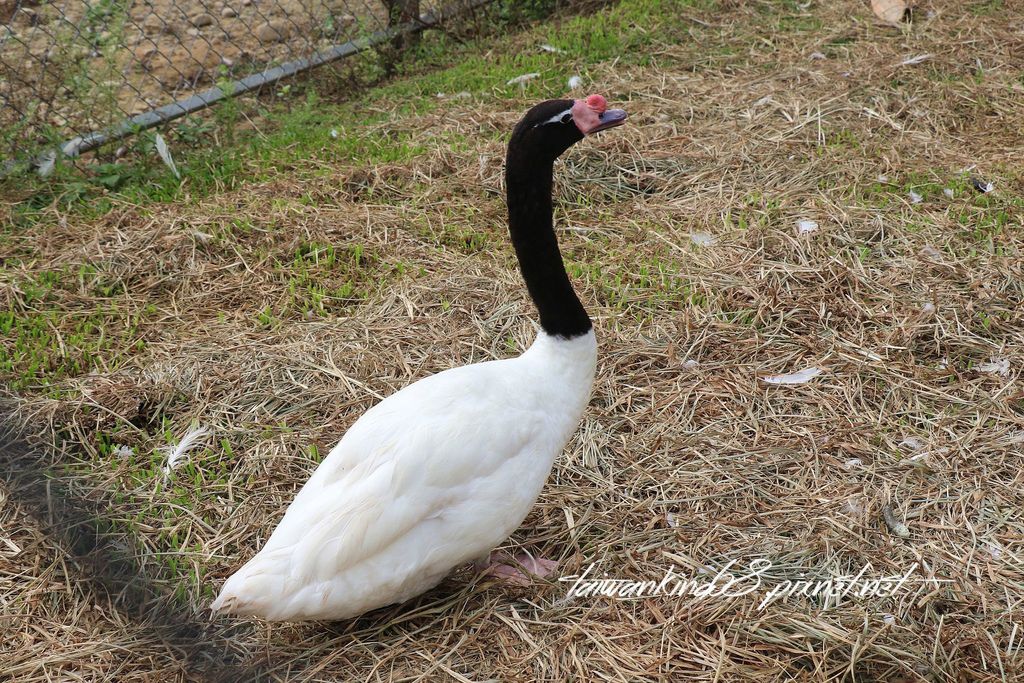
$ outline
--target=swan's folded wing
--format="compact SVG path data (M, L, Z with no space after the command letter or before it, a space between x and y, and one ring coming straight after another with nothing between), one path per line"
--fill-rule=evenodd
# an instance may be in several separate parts
M295 511L301 514L303 531L293 546L291 578L307 582L312 578L327 579L378 553L433 515L444 505L444 497L436 490L422 489L411 495L395 495L395 478L399 463L392 460L381 465L360 482L355 490L344 490L346 482L337 482L320 491L322 495L304 500L305 509Z
M494 410L494 404L472 390L468 370L482 366L469 366L458 373L460 381L447 383L451 391L438 394L435 382L418 383L408 388L435 389L427 392L403 390L368 412L350 430L300 492L267 544L267 552L291 547L291 572L297 578L330 577L380 552L424 522L441 517L453 502L473 495L474 481L492 475L501 465L524 448L536 426L535 421L515 410Z

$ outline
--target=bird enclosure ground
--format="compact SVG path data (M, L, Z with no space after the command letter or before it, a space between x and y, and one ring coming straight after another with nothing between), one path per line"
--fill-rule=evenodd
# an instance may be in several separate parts
M26 437L48 454L40 476L10 474L0 490L0 672L17 681L559 681L1010 681L1024 678L1024 224L1024 13L1000 2L920 3L902 27L879 23L866 3L622 1L592 14L558 18L500 39L466 44L448 66L416 71L340 104L310 97L193 146L169 135L184 181L158 166L136 171L114 190L62 170L60 197L8 185L0 237L0 377ZM529 345L536 327L506 235L500 171L507 131L531 103L560 95L573 74L631 113L625 128L578 144L556 168L556 219L568 270L595 321L601 349L591 405L530 516L506 546L560 560L554 577L512 588L461 570L419 600L337 624L277 624L210 617L207 606L224 579L255 553L317 462L364 410L411 381L456 365L513 355ZM585 572L631 580L747 573L758 559L772 562L760 592L738 597L569 597L569 577ZM792 596L760 606L767 592L789 580L902 575L916 565L912 578L891 597ZM167 476L166 451L196 423L212 434ZM68 521L86 528L93 545L77 543ZM508 79L534 71L539 77L507 87Z

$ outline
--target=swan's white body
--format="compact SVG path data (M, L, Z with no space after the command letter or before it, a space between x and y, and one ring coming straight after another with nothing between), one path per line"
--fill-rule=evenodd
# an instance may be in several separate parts
M596 339L593 332L567 340L540 332L532 346L519 357L450 369L412 384L373 407L354 424L302 488L262 550L226 582L212 609L243 615L257 615L271 620L342 619L416 596L439 583L452 568L488 554L520 525L539 495L553 463L576 428L590 395L596 364Z

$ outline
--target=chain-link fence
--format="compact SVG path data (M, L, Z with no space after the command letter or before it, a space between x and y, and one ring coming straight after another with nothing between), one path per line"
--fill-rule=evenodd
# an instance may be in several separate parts
M443 8L418 0L127 0L0 0L0 167L10 168L19 160L45 165L47 155L75 156L116 137L172 119L204 107L228 95L251 90L315 66L354 54L368 47L402 48L405 36L479 2L464 2Z

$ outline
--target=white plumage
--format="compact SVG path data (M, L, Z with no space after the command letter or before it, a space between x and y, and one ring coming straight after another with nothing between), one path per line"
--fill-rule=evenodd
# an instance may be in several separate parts
M211 608L241 615L258 615L272 620L341 619L416 596L440 582L452 568L485 555L517 529L537 498L554 461L577 426L590 393L596 362L596 339L592 332L566 341L540 332L531 347L519 357L455 368L415 382L370 409L349 430L301 490L261 552L227 581Z

